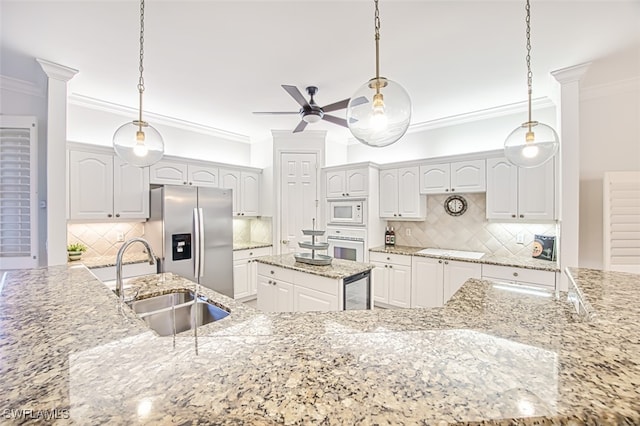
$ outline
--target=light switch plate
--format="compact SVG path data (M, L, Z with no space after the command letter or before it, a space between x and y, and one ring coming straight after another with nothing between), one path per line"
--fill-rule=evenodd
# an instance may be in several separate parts
M117 235L117 241L119 242L123 242L124 240L124 233L122 232L118 232Z
M524 232L521 232L516 235L516 243L519 244L524 244L524 241L525 237Z

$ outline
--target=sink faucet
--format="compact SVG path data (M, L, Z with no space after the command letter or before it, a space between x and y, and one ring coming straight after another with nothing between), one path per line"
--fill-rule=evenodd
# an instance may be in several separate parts
M136 242L142 243L146 248L150 265L153 265L155 262L155 255L148 241L142 238L137 237L128 240L121 246L117 254L116 261L116 293L119 297L122 303L124 300L124 296L122 274L122 260L125 250L132 244Z

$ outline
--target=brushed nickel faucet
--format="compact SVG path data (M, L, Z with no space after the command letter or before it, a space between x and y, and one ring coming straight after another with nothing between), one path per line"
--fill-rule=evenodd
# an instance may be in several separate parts
M116 293L119 297L121 302L124 302L124 296L122 274L122 262L124 253L127 248L132 244L136 242L142 243L146 248L150 265L152 265L156 262L155 255L148 241L140 237L136 237L125 241L118 251L116 259Z

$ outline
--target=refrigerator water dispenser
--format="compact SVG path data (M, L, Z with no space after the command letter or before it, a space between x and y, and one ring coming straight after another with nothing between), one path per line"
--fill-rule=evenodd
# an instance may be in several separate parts
M191 233L186 233L184 234L172 234L172 261L191 259Z

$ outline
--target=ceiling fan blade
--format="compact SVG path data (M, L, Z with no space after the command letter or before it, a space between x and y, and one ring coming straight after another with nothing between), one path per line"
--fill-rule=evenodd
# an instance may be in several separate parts
M299 112L253 112L253 114L260 114L277 115L286 115L299 114Z
M293 133L302 132L306 127L308 123L303 120L300 121L300 122L293 131Z
M299 90L296 86L286 85L281 85L283 89L289 93L299 104L300 106L305 107L309 107L309 105L307 101Z
M324 112L327 112L334 111L346 108L348 104L350 99L348 98L323 107L322 108Z
M322 118L322 119L333 123L344 127L348 127L346 119L339 118L337 117L325 114Z
M356 106L368 103L369 102L366 97L362 96L353 100L351 103L352 106Z

